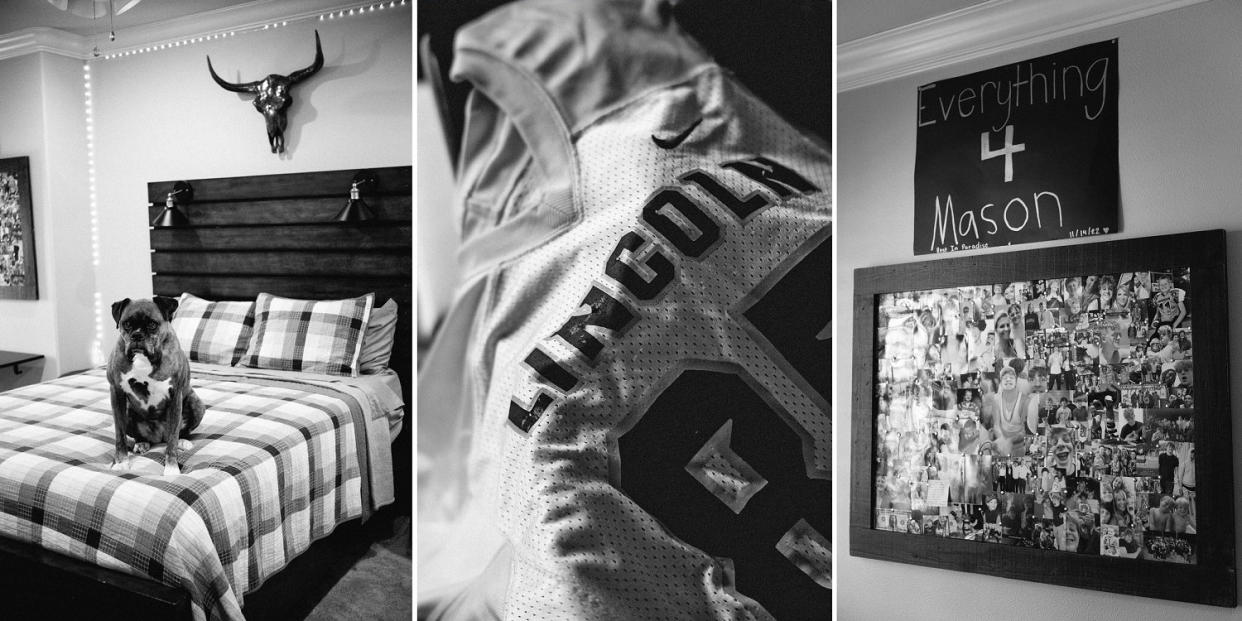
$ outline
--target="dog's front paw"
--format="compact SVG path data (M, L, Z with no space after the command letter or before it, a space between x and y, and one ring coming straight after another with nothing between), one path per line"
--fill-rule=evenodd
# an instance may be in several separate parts
M189 450L193 448L193 443L187 439L178 439L176 445L178 450Z
M122 458L114 459L113 463L111 464L110 469L116 471L126 471L130 470L130 460L127 456L126 458Z
M168 461L164 463L163 476L177 476L181 474L181 472L177 462L173 461Z
M144 454L149 451L151 446L150 443L144 441L142 442L137 442L133 445L132 449L135 454L140 455Z

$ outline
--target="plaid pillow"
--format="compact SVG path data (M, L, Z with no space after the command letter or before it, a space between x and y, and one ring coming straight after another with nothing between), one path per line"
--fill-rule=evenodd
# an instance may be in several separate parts
M190 361L231 366L236 364L247 348L254 322L254 301L209 301L188 293L180 295L178 307L172 320L172 327Z
M278 297L261 292L256 299L255 327L242 361L245 367L357 376L363 335L371 313L374 295L370 293L357 298L326 301L299 300Z

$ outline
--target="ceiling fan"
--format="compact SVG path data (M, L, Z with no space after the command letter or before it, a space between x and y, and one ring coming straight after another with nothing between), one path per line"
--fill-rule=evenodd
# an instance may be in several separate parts
M111 0L47 0L49 4L60 10L69 12L80 17L93 19L100 16L115 15L121 15L141 2L141 0L122 0L118 3ZM114 10L114 4L121 5Z

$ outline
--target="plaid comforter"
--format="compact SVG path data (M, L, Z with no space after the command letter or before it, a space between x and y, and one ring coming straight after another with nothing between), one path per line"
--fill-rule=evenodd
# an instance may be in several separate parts
M101 368L85 373L0 394L0 534L96 564L183 587L190 593L195 619L241 619L241 596L254 590L316 540L330 534L338 523L364 515L370 508L366 434L370 406L347 392L300 382L209 375L195 370L193 385L208 410L192 438L194 448L182 452L182 476L162 477L163 448L135 458L131 472L110 471L114 440L107 381Z

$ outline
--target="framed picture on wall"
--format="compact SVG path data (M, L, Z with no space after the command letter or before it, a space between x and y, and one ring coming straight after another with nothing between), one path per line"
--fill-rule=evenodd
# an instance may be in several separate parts
M29 157L0 158L0 299L13 299L34 300L38 298L29 162Z
M858 269L855 273L854 361L850 552L857 556L1129 594L1225 606L1236 606L1225 233L1209 231Z

